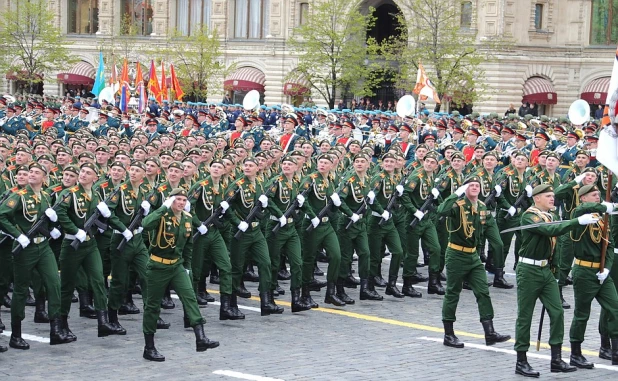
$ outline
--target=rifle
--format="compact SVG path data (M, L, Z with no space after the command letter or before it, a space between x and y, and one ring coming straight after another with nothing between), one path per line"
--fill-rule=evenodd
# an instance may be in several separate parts
M212 225L217 223L218 219L222 214L223 213L223 209L220 205L206 220L201 222L201 225L208 227ZM228 197L225 201L229 204L236 196L240 190L239 186L234 193L234 194ZM193 236L193 240L195 240L199 237L200 233L196 232Z
M27 231L26 235L29 240L32 240L36 234L43 231L43 225L49 221L49 217L44 213L43 216ZM70 193L66 193L61 200L52 207L55 212L63 201L64 202L70 195ZM12 253L13 256L17 256L24 248L19 244L13 248ZM44 234L49 236L49 232L45 231Z
M332 198L329 197L329 199L327 203L320 211L316 217L321 220L323 218L332 211L331 210L331 209L334 203L333 204ZM339 193L347 183L347 178L346 180L341 182L341 183L334 193ZM315 229L314 228L313 224L310 223L308 227L306 228L306 232L310 232Z
M299 203L297 198L296 198L287 209L283 214L283 217L288 218L299 208ZM313 187L314 182L308 187L300 194L304 197L306 197L309 192ZM277 223L272 230L272 233L275 234L281 229L281 225L279 221Z
M132 219L127 227L128 230L132 232L140 226L142 222L144 215L141 206L139 213L136 213ZM124 235L117 248L118 251L121 252L125 249L124 248L128 242ZM143 199L146 201L156 193L157 189L155 188Z
M355 214L362 216L365 212L366 211L369 200L367 196L363 199L362 205L361 203L360 207L356 210ZM350 219L347 224L345 228L347 231L354 223L355 222ZM375 187L372 191L372 192L376 193L375 192L378 188L379 187Z
M259 219L263 217L263 212L262 214L263 209L260 201L256 201L253 207L250 211L245 220L245 221L249 226L255 219ZM270 185L272 184L272 180L265 188L268 190L263 194L267 197L271 197ZM241 230L239 228L234 237L237 240L241 238L244 232Z
M0 204L3 204L6 200L12 194L11 189L9 189L1 196L0 200Z
M394 207L395 203L399 197L398 193L395 188L389 198L386 209L384 210L390 213L391 209ZM397 184L403 186L408 178L409 177L402 174L402 177L399 183ZM377 225L382 226L387 221L383 218L382 217Z
M435 200L433 193L430 193L425 200L425 201L419 210L420 211L424 213L426 213L432 207ZM409 225L412 229L413 228L421 221L417 218L415 216ZM439 178L435 180L434 184L439 184L441 180L441 178Z
M495 199L497 194L497 190L493 189L486 198L484 202L488 207L494 203L495 203Z
M521 193L512 206L516 209L520 207L521 205L525 200L527 196L527 192L524 190L522 190ZM513 217L515 217L507 213L506 217L505 215L505 220L509 220Z
M101 217L101 213L97 207L95 211L88 219L85 223L83 229L87 234L91 234L90 231L92 227L96 225L99 229L106 230L108 226L106 222L99 221L99 217ZM122 187L122 185L113 190L103 202L107 203L112 197L116 196ZM70 246L75 250L78 249L81 243L78 239L74 239Z

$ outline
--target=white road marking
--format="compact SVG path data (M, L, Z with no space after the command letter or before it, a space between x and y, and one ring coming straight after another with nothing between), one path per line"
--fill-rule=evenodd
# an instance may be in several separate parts
M22 338L27 341L33 341L50 344L50 339L33 335L22 333ZM11 331L6 331L6 330L1 334L8 337L12 336L11 335Z
M257 312L261 312L261 309L259 308L241 305L238 305L238 308L252 311ZM215 302L208 302L208 305L220 306L220 302ZM179 298L176 294L172 294L171 297L174 299L179 299Z
M234 371L230 370L217 370L212 372L213 374L226 376L240 379L256 381L283 381L285 380L274 378L261 376L248 374Z
M518 354L513 350L510 350L488 346L465 342L464 349L471 348L493 352L498 353L502 353L510 355L514 355ZM594 362L594 368L608 370L618 372L618 367L601 364ZM527 357L532 358L536 358L551 361L551 356L539 354L532 352L527 352ZM442 343L443 339L442 338L426 337L419 337L418 339L422 340L431 341L435 342ZM564 360L568 362L568 358Z

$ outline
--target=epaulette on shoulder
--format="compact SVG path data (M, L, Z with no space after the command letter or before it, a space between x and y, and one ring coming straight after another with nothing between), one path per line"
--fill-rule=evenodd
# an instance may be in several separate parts
M379 177L380 176L383 180L385 178L385 174L384 173L380 173Z
M160 186L156 189L160 192L162 192L166 190L167 189L167 185L164 184Z
M482 170L477 173L479 177L480 176L484 176L484 172Z
M348 180L349 183L354 183L352 182L356 181L355 176L351 176Z
M102 188L107 188L109 186L109 182L105 181L107 182L100 183L102 184L98 185Z
M465 205L465 200L461 199L463 200L459 200L455 203L459 206L460 206L460 207Z
M57 193L57 192L61 192L63 188L62 189L62 185L57 185L59 186L54 187L52 190Z
M449 178L453 178L453 176L454 176L452 171L449 171L448 176Z
M200 182L201 187L202 186L205 186L209 184L207 183L209 183L207 179L203 180Z
M79 189L79 185L78 187L77 185L69 189L70 192L73 193L77 192Z
M16 166L12 164L13 165L10 165L6 168L10 171L12 171L16 169Z
M240 186L244 184L244 180L242 179L239 180L235 182L236 184L236 185Z
M14 187L10 189L11 193L15 193L19 191L19 187L17 186Z
M27 189L23 188L25 189L21 189L16 192L16 194L21 195L19 196L23 196L27 194L28 193Z
M188 218L192 218L192 217L191 213L187 212L183 210L184 215L188 217Z
M55 168L54 166L51 170L52 173L54 173L58 171L58 167L56 166Z
M484 207L487 205L483 202L484 201L479 200L478 199L478 204Z
M45 195L49 195L49 193L47 191L43 190L40 192Z
M318 177L317 173L314 173L310 175L311 180L312 179L316 179Z

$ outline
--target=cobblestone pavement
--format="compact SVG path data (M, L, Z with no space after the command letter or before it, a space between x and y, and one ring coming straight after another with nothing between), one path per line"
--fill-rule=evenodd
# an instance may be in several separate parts
M463 291L455 325L459 337L467 346L463 349L448 348L442 345L441 296L427 295L425 285L418 285L424 296L419 299L397 299L385 295L382 303L358 300L358 289L347 291L357 304L340 308L323 308L324 289L321 293L312 293L321 308L292 315L289 303L289 292L278 298L278 303L286 309L283 315L260 317L258 297L238 300L247 320L231 322L218 321L218 303L211 303L201 310L207 320L206 335L221 342L220 347L203 353L195 352L193 331L183 328L181 304L177 299L175 309L162 312L162 317L173 325L170 330L160 330L155 336L156 347L167 357L164 363L153 363L142 359L143 337L141 330L141 315L120 316L121 322L128 332L126 336L97 338L96 321L79 317L76 303L72 307L70 325L79 340L74 343L52 347L43 342L48 337L49 325L32 323L34 308L28 307L22 331L32 347L28 352L11 349L0 355L0 380L85 380L184 379L232 380L237 379L262 380L408 380L419 378L425 380L520 380L524 378L514 374L515 358L512 341L490 347L484 346L483 333L472 291ZM590 377L610 379L618 377L618 367L597 357L600 343L597 330L600 307L594 303L586 339L582 346L588 359L596 363L595 370L582 370L569 374L552 374L549 370L549 347L545 343L538 353L531 347L528 360L544 379L577 380ZM490 289L495 311L495 327L498 332L514 335L516 307L516 290ZM10 328L10 313L3 308L3 320L8 329L0 336L1 344L7 345ZM568 362L568 332L572 316L571 309L565 311L565 357ZM536 340L540 306L538 302L531 337ZM565 288L565 297L573 305L572 287ZM547 343L549 323L546 317L542 338ZM249 290L257 296L257 284L247 283ZM209 289L218 300L217 285L208 285ZM383 263L383 274L387 274L388 257ZM142 305L140 297L136 295L135 302L141 310ZM515 280L512 272L506 276L511 283ZM507 268L512 269L512 253ZM289 282L280 282L287 290ZM319 266L326 270L326 263Z

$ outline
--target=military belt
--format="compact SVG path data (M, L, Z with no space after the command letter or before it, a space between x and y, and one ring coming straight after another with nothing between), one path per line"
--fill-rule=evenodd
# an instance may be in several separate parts
M575 264L582 267L595 268L597 269L600 268L600 263L598 262L583 261L583 260L576 259L575 262Z
M448 243L448 247L452 249L460 251L466 253L474 253L476 250L476 248L465 247L463 246L452 243Z
M67 234L66 233L64 238L70 240L74 240L76 239L75 235ZM85 242L90 240L91 239L90 235L87 235L85 240L83 241Z
M252 222L251 225L252 228L255 228L259 226L259 222L255 221L256 222Z
M159 257L151 254L150 257L150 259L156 262L161 263L166 265L170 265L175 263L180 259L174 259L172 260Z
M140 233L139 229L136 229L132 231L132 234L135 235L140 234ZM116 234L123 234L123 232L122 231L114 230L113 229L113 233Z
M47 237L41 236L31 239L34 244L39 244L47 240Z
M292 217L288 217L290 218L287 218L287 224L290 224L294 222L294 219ZM276 217L271 215L270 218L271 220L276 221L278 222L279 220L280 219Z
M540 267L545 267L550 264L548 260L536 260L528 258L523 257L519 257L519 262L522 263L528 264Z

